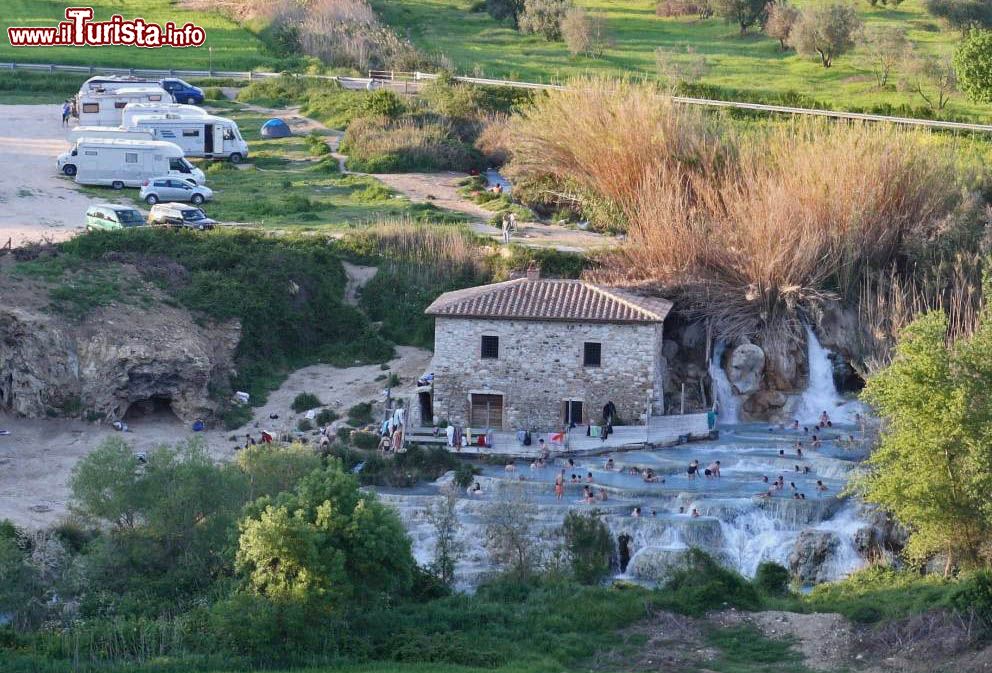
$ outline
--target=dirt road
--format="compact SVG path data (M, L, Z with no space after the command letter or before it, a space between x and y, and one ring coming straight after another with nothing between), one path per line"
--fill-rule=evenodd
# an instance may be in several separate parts
M63 240L82 230L86 208L92 203L109 200L92 197L79 191L70 179L56 174L57 155L68 149L67 130L61 126L59 105L2 105L0 109L0 156L4 163L4 170L0 170L0 246L10 238L15 246L26 241L45 240Z
M18 419L0 414L0 429L11 433L0 437L0 519L9 518L16 524L28 527L44 527L57 521L68 513L68 481L75 464L108 437L122 437L137 451L145 451L164 444L171 445L188 438L199 437L205 441L212 456L218 460L229 460L234 456L236 443L244 444L246 432L258 438L261 429L276 433L294 429L302 416L289 408L299 392L313 392L328 406L344 417L348 408L359 402L382 401L385 377L392 372L401 378L401 385L409 385L428 369L431 356L430 351L400 346L387 372L378 365L339 368L328 365L315 365L293 372L280 388L270 394L265 405L254 410L254 420L236 431L217 429L197 433L168 412L129 420L129 433L120 433L107 426L76 420L52 419Z

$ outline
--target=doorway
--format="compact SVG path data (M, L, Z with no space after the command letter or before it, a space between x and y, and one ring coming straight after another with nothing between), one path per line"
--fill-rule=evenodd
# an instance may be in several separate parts
M428 426L433 425L433 415L432 398L431 393L426 391L418 393L418 396L420 415L421 426Z
M214 126L211 124L206 124L204 128L204 154L210 154L214 152Z
M503 396L499 394L474 394L470 394L470 415L469 419L470 427L477 428L486 428L497 430L503 430Z
M563 403L563 421L566 427L570 427L573 423L578 425L583 423L583 402L578 400L565 400Z

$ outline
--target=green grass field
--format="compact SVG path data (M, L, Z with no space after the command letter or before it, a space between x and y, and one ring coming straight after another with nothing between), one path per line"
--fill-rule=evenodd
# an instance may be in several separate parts
M145 49L134 47L12 47L7 40L6 29L11 26L52 26L64 19L64 9L73 4L50 0L4 0L0 5L0 60L33 63L52 63L162 69L167 68L194 70L232 70L265 69L274 66L276 59L265 54L262 42L254 35L234 22L217 14L186 10L170 0L94 0L76 5L94 7L97 19L105 20L117 12L127 19L139 17L151 22L163 24L173 20L178 26L190 20L206 30L206 46L199 48L175 48Z
M684 55L689 48L705 58L710 67L702 83L772 95L796 91L838 107L868 107L884 103L922 105L923 100L893 86L882 92L876 89L871 69L861 51L839 57L832 68L824 69L816 62L779 49L778 42L760 34L739 37L737 28L718 19L662 18L655 15L655 0L577 0L581 5L606 16L613 44L601 58L570 57L564 44L521 34L483 12L469 12L469 0L373 0L373 4L389 24L408 32L420 49L444 54L465 74L535 81L551 81L589 73L655 76L655 49L660 48ZM863 0L855 4L867 25L887 23L903 25L918 48L928 53L951 53L961 34L944 28L924 11L923 0L907 0L896 9L872 8ZM992 119L992 107L972 105L960 94L952 100L950 112L983 120ZM799 7L828 0L794 0Z

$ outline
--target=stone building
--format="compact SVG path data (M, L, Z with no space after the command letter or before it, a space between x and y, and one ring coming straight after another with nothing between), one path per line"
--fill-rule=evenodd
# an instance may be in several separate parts
M666 363L662 353L663 323L672 303L578 280L543 279L533 270L524 278L442 294L425 311L436 318L432 385L420 388L410 417L419 424L430 425L432 418L470 427L509 431L521 429L544 431L601 420L604 405L612 400L623 425L644 422L647 414L662 414Z

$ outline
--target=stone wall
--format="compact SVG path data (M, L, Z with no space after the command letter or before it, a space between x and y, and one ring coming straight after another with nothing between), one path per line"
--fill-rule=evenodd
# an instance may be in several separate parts
M584 421L600 419L603 406L612 399L624 424L638 423L649 402L659 407L666 374L666 365L661 353L662 324L606 324L450 318L438 317L435 328L434 383L434 413L438 418L466 426L469 422L470 394L475 393L501 394L503 398L503 427L508 430L523 428L550 430L561 427L563 400L583 401ZM601 367L583 367L583 349L585 341L602 343ZM483 359L481 355L482 335L499 337L499 358Z

